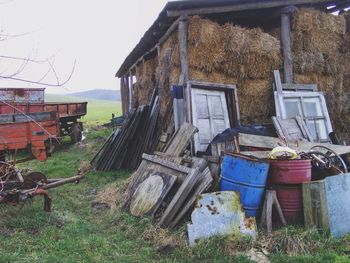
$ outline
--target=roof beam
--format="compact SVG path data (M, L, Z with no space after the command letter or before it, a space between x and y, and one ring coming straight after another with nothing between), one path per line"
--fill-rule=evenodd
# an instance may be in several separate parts
M349 7L350 5L350 1L343 1L341 2L334 7L331 8L326 10L327 13L333 13L344 9Z
M218 13L223 13L237 11L264 9L277 7L281 7L291 5L313 4L324 3L328 3L333 2L328 0L277 0L273 1L265 1L246 3L237 4L233 5L206 7L188 9L180 10L168 10L167 13L168 17L177 17L183 15L200 15Z

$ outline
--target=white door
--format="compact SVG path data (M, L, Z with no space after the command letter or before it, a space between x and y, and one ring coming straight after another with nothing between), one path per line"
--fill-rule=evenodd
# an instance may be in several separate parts
M224 91L208 90L204 89L192 88L191 90L192 114L193 125L197 127L199 131L195 136L195 151L205 151L207 147L215 136L230 127L227 105Z

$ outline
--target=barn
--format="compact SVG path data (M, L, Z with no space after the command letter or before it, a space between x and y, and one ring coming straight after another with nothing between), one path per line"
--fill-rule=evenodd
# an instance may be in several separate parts
M182 121L187 121L199 128L200 139L196 139L197 150L204 150L213 137L227 128L242 125L271 123L271 118L281 111L302 112L310 129L319 136L334 131L342 139L349 139L348 130L350 123L350 21L346 8L350 6L350 1L308 0L268 0L264 1L248 0L189 0L168 2L152 25L127 57L116 73L116 77L120 78L123 114L127 114L132 108L149 103L155 90L158 94L160 111L158 128L164 131L174 122L176 128ZM278 69L283 87L297 89L285 110L276 108L276 73ZM317 112L312 118L308 118L309 112ZM329 110L325 114L325 106ZM328 121L329 125L323 125Z

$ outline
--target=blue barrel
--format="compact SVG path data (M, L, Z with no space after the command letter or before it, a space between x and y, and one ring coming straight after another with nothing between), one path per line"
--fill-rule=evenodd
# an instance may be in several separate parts
M267 163L248 158L231 156L225 155L221 167L221 191L236 191L240 193L241 202L247 216L251 216L256 217L262 201L263 197L269 169L269 163Z

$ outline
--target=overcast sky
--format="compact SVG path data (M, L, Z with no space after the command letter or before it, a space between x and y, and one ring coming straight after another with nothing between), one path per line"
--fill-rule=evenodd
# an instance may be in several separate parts
M0 42L0 56L12 56L29 58L38 60L49 58L55 54L54 67L61 81L68 77L76 59L76 65L72 79L63 87L47 88L47 91L53 93L72 92L99 88L104 89L119 89L119 80L114 77L118 68L156 18L166 3L166 0L129 0L125 1L111 0L8 0L0 0L5 3L0 4L0 21L3 35L19 35L28 33L22 36L10 37ZM47 72L48 64L37 64L27 63L26 67L19 76L26 79L38 80ZM21 63L0 57L0 75L8 75L17 70ZM36 85L0 79L0 87L39 87ZM57 82L52 71L43 81L51 83Z

